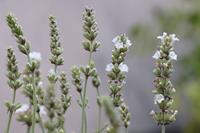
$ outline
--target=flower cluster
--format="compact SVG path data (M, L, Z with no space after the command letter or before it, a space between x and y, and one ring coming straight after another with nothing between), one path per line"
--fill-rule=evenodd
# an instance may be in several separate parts
M121 102L122 104L121 94L120 92L125 82L125 76L124 72L128 72L128 67L125 63L124 65L125 57L130 46L132 45L130 41L126 36L125 33L114 38L112 42L114 43L114 49L112 52L112 61L111 63L107 65L105 70L108 71L109 83L109 88L111 91L111 92L110 96L113 98L113 102L115 106L120 106Z
M24 34L22 30L22 27L17 23L17 19L15 18L13 14L9 13L11 14L8 14L7 19L7 23L10 28L12 33L16 38L17 43L19 44L18 47L20 51L24 54L28 56L28 55L30 52L30 45L26 38L25 38Z
M93 10L94 9L86 8L83 14L83 22L84 20L83 28L83 32L84 40L82 44L83 44L83 48L88 52L89 52L89 61L87 65L85 66L78 67L74 66L72 70L72 75L73 81L72 81L78 92L80 96L80 98L78 101L78 103L82 109L82 114L81 129L81 133L87 133L87 117L86 108L88 103L87 94L87 89L88 79L91 78L92 78L92 83L94 87L95 87L97 91L97 95L100 96L99 89L98 89L100 85L100 79L97 73L94 62L92 60L92 53L96 52L101 43L96 40L98 34L98 30L97 25L95 18L95 14ZM100 127L99 128L97 132L101 131L100 130ZM82 75L84 75L84 78L82 78ZM98 103L100 109L100 105L98 101ZM98 125L100 126L100 125L100 120Z
M51 42L50 46L51 52L51 56L50 60L52 64L59 65L63 65L64 61L63 57L59 56L62 54L63 50L63 48L61 46L59 39L60 38L58 30L56 21L54 16L50 16L49 18L50 24L50 29L51 27L50 32Z
M8 81L9 82L7 82L10 87L11 88L15 90L16 90L22 86L22 81L20 80L20 76L21 74L19 73L16 59L14 52L12 48L8 48L7 51L7 56L8 60L7 67L8 74L7 72Z
M130 117L131 115L129 111L128 106L124 103L122 104L121 104L119 108L121 120L122 120L125 128L127 129L130 124Z
M38 102L43 103L43 101L44 93L41 87L39 85L38 87L40 80L40 74L39 69L40 65L41 57L40 53L36 52L31 52L30 49L30 44L26 39L22 30L21 26L17 23L17 19L11 14L10 13L7 17L7 21L8 25L10 28L12 33L16 38L18 45L19 51L26 55L27 59L27 61L25 69L23 73L23 93L29 98L30 104L29 110L19 114L17 118L18 120L24 122L29 128L31 125L31 129L32 133L34 132L35 126L36 123L40 122L40 116L38 112L39 108Z
M128 72L128 66L125 64L124 63L126 54L127 54L129 48L132 44L128 38L125 34L123 34L114 38L112 41L114 44L114 49L112 52L112 62L106 66L106 71L108 71L109 83L109 89L111 90L111 94L110 95L112 99L113 103L114 106L117 107L120 115L121 120L123 123L123 125L127 132L128 127L130 123L130 114L128 108L125 104L123 100L121 91L125 83L125 72Z
M6 133L9 133L11 119L13 114L15 112L17 120L24 123L27 127L27 133L35 133L35 127L39 125L42 133L48 132L49 133L66 133L65 124L65 115L71 104L72 98L69 93L70 91L70 86L67 79L66 73L58 71L58 67L64 64L64 58L62 57L63 49L60 42L60 37L56 20L54 16L49 16L50 36L50 56L49 60L53 67L49 71L47 78L48 82L47 87L44 87L40 70L40 66L42 59L41 54L38 52L31 51L30 44L25 37L21 26L17 23L17 19L10 13L7 17L7 23L18 44L19 51L25 55L27 59L22 75L18 70L17 62L12 48L7 49L7 56L8 60L7 67L8 86L14 91L12 102L5 102L8 109L9 116ZM109 88L111 91L111 96L101 96L100 90L101 84L101 80L96 68L95 63L92 58L92 54L97 51L100 45L100 41L97 41L98 30L93 9L85 8L83 15L83 33L84 39L82 43L83 49L89 53L89 60L87 64L79 67L75 66L72 69L72 83L75 87L79 95L78 103L81 109L81 126L80 133L88 133L87 128L87 113L88 101L87 93L89 81L90 81L93 88L96 89L96 97L98 109L97 128L96 133L100 133L104 130L108 133L118 133L122 125L125 127L126 131L130 123L130 114L128 108L123 101L121 91L125 82L125 72L128 72L128 66L124 63L125 57L130 46L132 45L129 39L123 34L113 39L114 49L112 52L112 62L106 66L106 71L108 71L109 83ZM28 103L22 104L15 103L16 91L22 86L22 92L28 99ZM109 123L105 125L101 120L102 116L102 107L104 107ZM174 56L172 52L170 56ZM59 93L57 90L59 87Z
M68 95L69 90L69 86L66 77L66 75L63 71L60 75L59 73L57 69L57 68L59 65L63 65L64 61L63 57L61 55L63 51L63 49L59 41L59 35L57 25L55 18L56 17L51 16L49 17L50 25L50 33L51 41L50 45L51 53L50 61L54 68L49 70L48 79L49 83L48 87L46 91L45 101L44 105L47 111L48 119L45 123L45 126L49 133L50 132L64 132L65 130L64 125L65 119L64 121L64 116L66 112L70 105L71 101L71 96ZM59 79L60 85L60 90L61 92L60 99L58 99L56 98L57 94L55 89L58 81Z
M155 90L153 90L154 95L155 93L154 100L154 104L157 104L160 109L160 111L159 112L151 111L150 115L151 114L158 125L167 125L174 121L175 121L175 117L177 113L177 110L173 110L172 111L171 106L173 102L172 94L175 92L175 89L172 84L170 80L171 73L173 72L173 67L172 60L177 60L177 56L174 51L174 42L179 41L179 39L173 34L168 35L167 33L163 33L163 35L161 36L156 37L161 40L161 45L158 50L157 50L153 56L153 57L156 61L156 66L154 70L154 74L156 77L154 81Z
M12 102L6 102L5 104L7 108L9 114L9 118L8 123L11 121L13 113L20 108L21 105L19 103L15 103L16 96L16 92L22 85L22 80L21 82L20 77L21 73L18 70L18 66L14 52L12 48L8 48L7 51L7 76L8 80L7 82L9 86L13 91L13 95ZM8 125L8 126L6 130L6 132L9 132L10 124L9 123Z
M83 22L84 20L83 31L84 31L83 35L85 38L85 40L83 42L83 47L86 51L91 52L95 52L100 45L100 42L99 42L95 40L98 34L97 24L95 18L95 14L93 10L94 9L86 8L84 13L83 14Z

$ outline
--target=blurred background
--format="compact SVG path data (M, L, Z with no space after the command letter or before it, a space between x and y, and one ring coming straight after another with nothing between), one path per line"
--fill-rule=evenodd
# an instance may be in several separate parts
M46 76L51 66L48 60L49 56L49 30L48 17L51 13L56 16L60 29L62 45L64 48L65 65L60 69L67 71L69 80L71 80L71 66L75 64L79 65L87 63L88 54L82 48L81 42L83 38L82 35L82 12L85 6L95 8L98 25L100 32L98 38L102 44L98 52L94 56L102 81L101 94L108 94L107 81L105 67L110 61L113 45L111 41L115 36L125 32L134 43L134 45L129 53L126 61L130 70L127 76L127 82L123 92L123 96L129 107L132 114L132 121L129 130L130 133L155 133L160 132L158 127L149 115L150 110L158 108L153 103L153 96L152 92L153 88L152 82L154 78L152 71L154 67L154 60L151 58L160 42L155 37L161 35L163 31L176 34L180 40L175 46L175 50L178 55L178 61L174 62L175 66L175 72L171 78L177 91L174 107L178 109L179 113L177 117L177 121L166 128L168 133L200 133L200 69L200 0L58 0L22 0L18 1L8 0L0 0L0 58L0 82L1 86L0 91L0 132L4 131L7 120L6 110L4 106L4 102L11 99L12 92L6 83L6 50L11 44L15 51L22 72L26 61L24 56L18 52L17 46L14 37L12 37L9 29L6 23L5 17L9 12L13 12L22 26L26 36L31 43L32 51L42 52L42 59L41 70L44 82L46 81ZM66 116L66 126L69 133L75 132L78 133L80 125L80 109L76 102L78 95L72 85L70 92L73 97L73 102ZM95 132L97 115L96 102L96 91L91 87L88 88L89 106L88 110L89 118L89 132ZM23 124L13 120L11 132L25 132L26 130ZM27 99L21 93L20 89L17 94L17 101L21 103L26 103Z

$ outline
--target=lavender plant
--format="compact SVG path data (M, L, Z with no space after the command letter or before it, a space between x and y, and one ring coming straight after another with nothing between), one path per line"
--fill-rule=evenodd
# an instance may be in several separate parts
M161 133L165 133L165 126L171 123L176 120L176 115L179 111L171 109L171 107L173 103L173 99L172 95L176 91L172 84L170 80L171 75L173 71L173 66L172 62L173 60L177 60L177 56L174 51L174 42L179 41L175 34L172 34L168 35L168 34L164 32L162 36L158 36L157 38L161 40L161 44L160 46L153 56L153 57L156 61L156 66L153 72L155 76L154 85L156 89L152 91L155 94L154 99L154 104L157 104L160 110L159 112L156 112L152 110L150 114L154 117L153 118L158 125L161 125Z
M7 49L7 55L8 61L7 65L8 75L7 73L9 87L13 90L13 98L12 102L7 102L6 104L9 114L8 125L6 129L6 133L9 133L13 113L17 114L17 120L21 122L27 126L27 133L36 133L35 129L36 125L40 126L42 133L66 133L65 124L66 121L65 116L67 111L71 104L72 97L70 95L70 85L67 79L66 73L59 70L60 66L64 65L63 50L60 40L60 35L55 17L50 15L49 19L50 33L50 56L49 60L52 65L52 67L47 75L48 83L46 88L43 84L43 78L40 71L40 64L42 59L40 53L31 50L31 43L27 40L21 27L18 23L16 18L11 13L7 17L7 22L17 42L19 51L25 55L27 59L27 61L22 74L18 71L17 62L12 48ZM106 132L109 133L116 133L120 132L120 127L123 127L124 132L128 133L128 128L130 124L130 119L131 115L127 106L123 98L122 92L125 84L126 74L124 73L128 72L128 67L125 63L125 58L129 49L132 44L128 37L124 34L118 36L113 39L114 47L112 51L111 62L106 67L108 79L108 87L110 91L110 96L102 96L100 92L101 82L95 63L93 60L92 56L98 49L101 43L97 40L98 30L94 10L86 7L83 14L83 35L84 39L82 43L83 48L88 54L88 64L79 67L75 66L71 70L72 82L79 96L78 103L81 109L81 126L80 133L88 133L87 118L87 110L89 98L87 96L88 86L90 81L93 88L96 90L98 111L97 129L93 132L98 133ZM159 125L165 125L175 119L176 111L168 110L172 101L171 94L174 90L169 79L169 76L172 70L171 60L177 58L173 50L172 43L178 39L173 35L165 35L164 33L163 37L159 37L162 41L163 44L153 57L157 59L157 67L155 75L157 76L155 83L158 82L159 88L156 84L155 98L156 104L158 104L161 109L161 113L154 113L153 116ZM24 104L15 103L16 92L21 86L24 96L28 98L28 103ZM106 116L108 117L108 123L101 121L102 113L102 108L104 108ZM160 85L160 83L164 83L164 85ZM163 86L168 88L163 89ZM162 115L166 117L161 117Z
M106 66L106 71L108 71L109 82L109 86L108 86L111 92L110 95L112 99L113 103L114 106L119 109L121 119L125 128L126 132L128 132L128 127L130 123L130 114L128 110L128 108L125 104L123 100L121 91L125 83L125 72L128 72L128 66L124 63L126 54L127 54L129 48L132 44L128 38L125 34L123 34L114 38L112 41L114 44L114 50L112 50L112 62Z
M68 93L69 91L69 87L65 72L63 72L59 73L57 69L59 65L60 66L64 64L64 60L62 56L61 55L63 52L60 41L59 40L59 34L57 26L57 23L54 16L50 16L49 18L50 24L50 33L51 41L50 45L51 53L50 61L54 68L49 70L48 79L49 83L48 87L46 91L45 102L45 106L47 110L48 118L48 119L45 125L48 131L48 133L65 133L64 123L65 121L64 116L67 110L71 103L71 97ZM60 84L60 88L61 94L59 100L56 96L56 91L55 91L58 80L59 80Z
M7 17L7 22L9 27L10 27L12 33L16 38L16 42L17 40L19 50L27 57L27 63L25 69L23 73L23 91L24 93L29 99L30 104L29 105L25 105L20 108L15 112L19 113L18 118L18 120L24 122L27 126L28 133L30 129L32 133L36 132L35 131L35 126L36 122L39 122L39 115L37 111L38 108L37 103L38 103L37 96L35 95L39 94L39 95L43 93L38 93L38 90L42 91L40 90L38 86L39 80L38 76L41 58L41 57L40 53L34 52L30 52L30 44L25 37L24 32L23 34L22 27L17 23L17 19L11 14L10 13Z
M9 114L7 127L5 133L9 133L12 117L14 112L20 108L22 106L18 103L15 103L16 96L16 92L22 85L22 81L20 79L21 74L18 70L18 66L14 52L12 48L8 48L7 51L7 59L8 57L7 66L7 72L8 70L7 76L8 80L7 82L9 86L13 91L13 97L11 102L6 102L5 104L7 108L7 110Z
M97 51L98 47L100 46L100 42L96 41L96 38L98 34L98 30L97 25L95 18L95 15L93 9L86 8L83 14L83 19L84 23L83 28L84 34L83 32L84 39L83 43L83 47L89 54L88 64L84 67L85 66L82 66L79 68L75 66L72 69L72 75L73 81L72 81L78 92L80 96L80 100L77 101L82 109L81 129L81 133L87 133L87 115L86 110L88 102L87 93L87 88L88 80L91 76L93 85L95 87L97 91L97 95L100 96L99 88L100 84L100 79L97 74L97 69L96 71L95 65L92 59L92 54ZM98 127L97 132L100 132L100 127L101 119L100 121L101 116L101 112L100 110L101 106L99 103L99 108ZM82 74L84 75L84 79L82 79L82 75L80 74Z

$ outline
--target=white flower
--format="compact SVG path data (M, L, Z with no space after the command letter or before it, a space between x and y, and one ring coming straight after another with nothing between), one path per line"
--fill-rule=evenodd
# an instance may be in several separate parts
M125 45L121 42L116 42L115 45L116 48L119 49L123 48L124 46Z
M109 72L114 68L114 66L111 62L109 65L108 63L105 70Z
M176 92L176 89L174 88L173 87L171 91L173 92Z
M161 55L160 52L161 51L156 51L154 55L152 57L155 59L159 59Z
M129 38L125 36L126 40L125 45L120 39L120 37L123 35L119 36L116 36L112 41L117 49L120 49L126 47L128 48L129 47L132 45L131 41L128 39Z
M20 108L15 111L16 114L21 114L25 112L29 109L30 106L27 104L23 104Z
M155 111L153 109L150 113L150 115L155 115Z
M163 44L165 39L166 38L167 34L166 32L165 32L163 32L162 36L157 36L157 39L160 39Z
M115 36L117 37L113 38L112 42L115 44L116 43L119 41L119 36Z
M176 109L172 115L171 115L170 119L175 119L176 114L177 116L178 111Z
M39 114L40 116L44 116L47 115L46 109L45 106L40 106L39 109L40 109Z
M169 54L170 59L173 60L177 60L177 56L174 51L171 51Z
M128 66L126 64L120 63L119 65L119 69L123 72L128 72Z
M133 46L132 45L131 41L127 38L126 44L126 48L127 47Z
M52 69L50 69L48 73L50 74L48 75L54 75L55 73L56 72Z
M38 87L42 88L43 86L43 82L41 81L38 82Z
M171 34L168 36L170 36L172 43L171 41L172 45L175 41L179 41L179 40L176 36L175 34Z
M33 52L29 53L30 60L31 59L38 61L41 61L42 57L41 59L41 54L38 52Z
M154 104L161 103L163 100L164 102L164 96L161 94L156 94L154 97Z

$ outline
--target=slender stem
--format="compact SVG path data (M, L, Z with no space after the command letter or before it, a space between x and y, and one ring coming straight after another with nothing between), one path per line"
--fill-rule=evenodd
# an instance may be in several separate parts
M11 124L12 117L13 113L13 108L11 111L10 109L9 116L7 125L6 132L4 133L9 133L10 128ZM14 106L16 94L16 89L14 89L13 94L12 103Z
M86 109L84 113L85 113L84 117L85 115L85 133L87 133L87 119L86 115L87 117L86 113Z
M42 133L45 133L45 131L42 119L39 115L40 119L40 123L39 124L42 131Z
M86 98L87 86L88 76L86 74L85 79L85 81L83 90L82 103L82 113L81 128L81 133L87 133L87 115L85 109L86 107L85 106L86 102L85 104L86 100ZM91 62L92 56L92 52L90 52L89 55L89 59L88 64L92 63Z
M35 128L36 118L37 104L36 97L36 93L35 80L35 72L33 72L33 79L32 83L33 87L33 111L32 122L32 126L31 133L35 133Z
M86 124L85 122L87 121L85 121L86 117L85 106L86 102L85 104L86 98L86 91L87 87L88 75L87 77L86 75L85 80L83 91L82 104L82 115L81 126L82 124L81 129L81 133L85 133L87 132L83 132L87 130L86 127L87 129Z
M100 133L106 129L109 125L110 124L106 124L103 128L100 129L99 133Z
M27 128L27 133L30 133L31 128L32 127L28 125Z
M161 133L165 133L165 125L162 125L161 129Z
M100 133L101 127L101 105L98 104L98 126L97 133ZM100 96L99 88L96 88L97 92L98 99Z
M128 128L125 128L125 133L128 133Z

